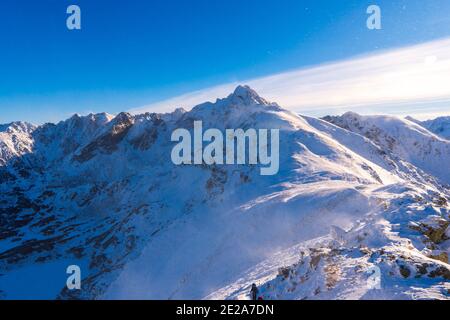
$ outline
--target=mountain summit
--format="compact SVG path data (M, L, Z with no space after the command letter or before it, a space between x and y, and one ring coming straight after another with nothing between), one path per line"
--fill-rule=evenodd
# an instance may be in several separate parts
M248 86L240 86L242 85L238 86L230 97L233 101L242 103L245 105L258 104L263 105L267 105L270 103L258 95L255 91Z

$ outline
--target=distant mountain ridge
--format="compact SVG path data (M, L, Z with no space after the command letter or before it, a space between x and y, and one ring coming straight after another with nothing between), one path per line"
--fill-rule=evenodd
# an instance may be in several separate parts
M417 120L411 117L407 117L407 119L416 123L420 125L439 136L445 139L450 140L450 116L445 116L447 117L439 117L435 119L432 120L422 121Z

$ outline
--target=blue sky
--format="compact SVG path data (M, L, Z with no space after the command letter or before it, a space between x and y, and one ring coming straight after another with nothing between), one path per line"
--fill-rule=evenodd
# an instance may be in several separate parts
M103 0L3 0L0 4L0 123L16 120L25 120L37 123L60 120L76 112L81 113L106 111L112 113L136 108L205 88L219 86L224 83L237 83L312 66L350 59L355 56L423 43L450 36L450 2L446 0L369 1L359 0L316 0L312 1L290 0L154 0L150 1L134 0L123 1ZM66 9L69 4L78 4L82 11L82 31L70 31L65 27ZM371 31L366 28L366 9L371 3L381 6L383 30Z

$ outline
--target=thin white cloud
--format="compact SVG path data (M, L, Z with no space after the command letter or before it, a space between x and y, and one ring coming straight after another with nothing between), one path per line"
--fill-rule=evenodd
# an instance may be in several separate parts
M371 106L370 109L384 109L383 113L391 113L396 114L409 113L396 110L396 106L405 106L409 104L416 104L435 105L432 101L438 101L440 106L438 110L432 110L433 114L441 110L448 113L450 109L450 38L409 47L396 49L358 57L351 59L273 75L243 82L238 84L247 84L254 88L259 94L271 101L275 101L285 108L299 112L306 111L318 114L327 110L341 110L357 108L364 113L364 108ZM167 112L179 107L189 109L200 103L207 101L213 101L217 98L227 96L238 83L230 83L222 85L204 89L132 110L132 112L139 113L147 111L158 112ZM427 114L426 110L421 110L421 114Z

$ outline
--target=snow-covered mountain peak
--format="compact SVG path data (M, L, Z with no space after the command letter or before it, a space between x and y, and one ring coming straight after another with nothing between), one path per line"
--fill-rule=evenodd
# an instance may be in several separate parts
M31 152L33 148L34 144L32 136L37 127L31 124L24 122L13 122L5 125L0 125L0 166L4 165L10 160L14 158Z
M187 128L193 120L203 120L205 127L224 129L227 128L246 128L250 127L257 128L279 128L279 125L285 126L290 124L283 118L283 113L288 113L288 111L282 109L275 103L270 103L259 95L248 86L239 86L233 93L224 98L218 99L214 102L208 102L195 106L192 110L179 115L181 116L177 121L179 126ZM301 117L294 115L298 119Z
M239 103L241 103L245 105L252 105L256 104L261 105L269 105L269 102L267 101L263 98L259 96L255 90L246 85L239 85L234 91L228 98L234 102Z
M30 123L19 121L15 121L17 122L13 122L6 124L0 124L0 133L2 132L15 133L21 133L19 132L26 133L30 133L36 129L36 126Z
M73 116L66 120L58 123L59 126L64 127L64 130L70 130L68 131L77 130L84 130L90 126L95 126L100 127L105 125L115 118L113 116L106 113L99 113L95 114L91 113L85 116L82 116L78 114L74 114Z
M238 86L236 88L231 96L232 97L241 99L245 104L255 103L258 104L268 104L268 102L264 99L260 97L257 92L248 86Z
M213 113L218 114L226 114L231 112L235 114L241 112L261 112L261 107L270 108L279 108L277 104L268 102L268 101L261 97L252 89L248 86L239 85L230 95L225 98L217 99L215 103L209 102L200 104L194 107L190 113L191 116L198 114L204 114L205 115Z
M95 122L99 124L105 124L109 122L113 119L114 119L114 116L105 112L100 112L102 113L91 113L87 116L90 120Z
M117 125L129 122L132 122L134 118L134 116L127 112L121 112L115 117L111 121L113 125Z
M180 116L187 112L184 108L180 107L179 107L175 109L171 114L176 117L176 116Z

